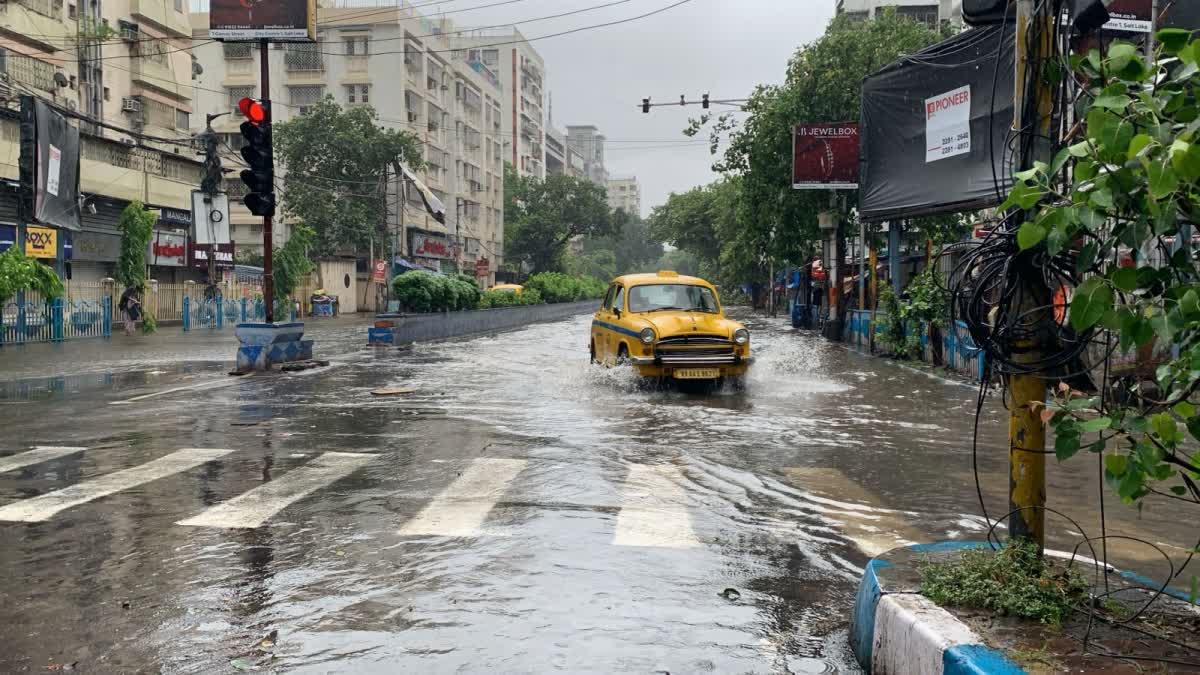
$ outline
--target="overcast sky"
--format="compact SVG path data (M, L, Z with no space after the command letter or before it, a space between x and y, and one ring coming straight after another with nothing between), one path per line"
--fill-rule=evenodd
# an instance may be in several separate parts
M678 101L681 93L691 100L708 91L713 99L746 97L756 84L782 82L787 60L798 46L817 38L833 15L835 0L692 0L660 14L628 23L532 42L547 63L547 89L552 95L554 125L561 130L568 124L595 123L608 138L607 165L612 177L635 175L643 186L643 216L673 193L714 180L707 143L681 135L689 116L701 113L699 106L652 108L650 114L640 112L641 99L649 95L654 102ZM487 25L524 20L604 4L613 0L523 0L499 7L457 12L495 0L458 0L437 6L459 25ZM635 16L671 5L679 0L629 0L620 4L568 17L517 25L528 38Z

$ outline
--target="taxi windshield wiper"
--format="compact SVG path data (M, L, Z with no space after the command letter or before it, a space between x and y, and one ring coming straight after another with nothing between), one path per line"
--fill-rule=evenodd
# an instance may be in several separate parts
M652 309L646 311L649 313L660 311L693 311L691 310L684 310L684 308L678 307L671 306L667 307L659 307Z

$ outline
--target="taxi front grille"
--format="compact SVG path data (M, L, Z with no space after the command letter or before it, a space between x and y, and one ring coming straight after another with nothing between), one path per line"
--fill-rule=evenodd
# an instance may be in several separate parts
M669 336L661 339L657 342L661 346L677 346L710 345L731 346L732 344L728 338L720 335L704 334L691 334L687 335Z

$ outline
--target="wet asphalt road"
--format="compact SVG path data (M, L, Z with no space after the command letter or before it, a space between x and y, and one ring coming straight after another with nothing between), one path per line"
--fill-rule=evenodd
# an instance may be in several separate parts
M319 350L334 366L299 374L227 378L232 344L195 334L179 345L128 341L0 354L0 413L6 418L0 456L0 672L39 672L73 662L80 672L235 672L251 668L292 672L856 672L846 645L846 621L862 566L870 555L907 541L984 537L970 469L973 389L847 351L771 319L751 319L757 361L745 391L692 394L640 390L629 373L587 365L585 317L501 335L418 346L410 351L365 349L365 323L314 325ZM992 402L981 428L981 466L990 506L1000 513L1006 483L1002 409ZM1097 491L1091 464L1051 472L1051 504L1070 512ZM1184 543L1167 514L1111 513L1110 529ZM1149 566L1152 553L1116 550L1117 561ZM413 388L407 396L373 397L371 389ZM1058 527L1056 544L1070 542L1070 528Z

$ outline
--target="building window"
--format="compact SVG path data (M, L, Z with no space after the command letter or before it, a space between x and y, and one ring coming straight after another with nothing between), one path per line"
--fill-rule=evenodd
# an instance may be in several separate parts
M53 78L56 71L55 67L51 64L38 59L9 52L0 47L0 72L6 73L11 79L28 87L39 89L50 92L55 92L58 88Z
M159 65L164 66L168 64L167 54L169 50L166 43L157 39L153 39L142 42L138 47L141 58L151 61Z
M351 104L360 103L369 103L369 91L370 85L363 84L361 85L346 85L347 102Z
M77 8L75 4L68 4L68 18L71 20L77 20Z
M183 0L174 0L174 8L176 12L184 12L184 5Z
M247 86L227 87L229 98L229 103L231 110L239 111L238 104L242 98L254 97L255 91L255 86Z
M324 96L324 86L320 85L315 85L311 86L293 86L289 87L290 104L298 110L299 114L307 114L315 104L317 104Z
M111 91L109 87L103 87L103 98L106 102L111 100Z
M345 39L346 54L351 56L358 55L364 56L369 54L369 37L352 37Z
M186 130L190 128L190 113L186 111L177 109L176 112L176 129Z
M252 45L249 43L237 43L227 42L222 44L225 59L247 59L252 57Z

